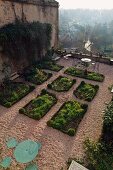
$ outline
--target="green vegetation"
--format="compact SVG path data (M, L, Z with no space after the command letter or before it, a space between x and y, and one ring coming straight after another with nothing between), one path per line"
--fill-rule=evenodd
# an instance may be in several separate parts
M87 165L88 163L87 168L90 170L112 170L113 168L113 154L109 154L107 151L106 145L104 143L100 142L96 142L90 141L88 138L85 142L85 147L86 155Z
M107 106L105 110L105 112L103 126L102 134L100 139L99 142L94 142L89 140L89 139L85 141L85 147L88 164L88 168L91 170L112 170L113 168L113 101L111 101Z
M30 81L32 83L39 85L41 84L51 77L53 75L51 73L47 73L44 71L40 69L32 67L31 69L24 70L23 74L23 78L24 77L26 81Z
M48 88L49 88L56 91L60 92L64 91L68 91L76 81L75 79L72 80L66 77L60 76L50 84L48 84Z
M84 104L80 104L79 102L72 100L74 101L69 101L63 104L61 108L59 110L53 117L52 119L47 122L47 125L54 128L59 130L71 136L75 136L74 135L80 122L84 115L87 110L88 105Z
M107 106L106 110L105 108L104 122L103 126L102 141L103 141L109 146L110 150L110 152L113 152L113 101L111 101Z
M15 103L18 101L30 92L35 88L34 86L30 86L23 83L17 82L8 82L8 83L4 85L6 86L1 87L0 96L0 104L6 107L10 107Z
M51 25L46 23L34 22L31 23L18 21L19 22L11 23L0 28L0 44L2 47L4 52L9 56L15 59L23 59L25 56L31 63L36 60L37 60L37 58L41 56L43 50L48 50L50 46L51 37L51 33L52 29Z
M54 97L56 96L52 94L47 92L46 90L43 90L40 96L39 96L35 99L31 100L28 104L19 110L19 112L26 115L31 118L38 120L42 118L50 109L57 101L56 97Z
M69 75L78 77L87 79L101 82L104 80L104 75L94 72L89 72L88 70L86 75L86 72L84 70L78 69L74 67L69 67L65 72L66 74L70 74Z
M52 61L41 61L43 62L39 62L37 65L38 68L51 70L52 71L56 71L56 72L60 71L63 67L64 66L59 65Z
M78 98L88 101L91 101L93 99L97 92L99 88L99 86L98 85L94 85L86 83L83 81L81 83L74 92L74 95Z

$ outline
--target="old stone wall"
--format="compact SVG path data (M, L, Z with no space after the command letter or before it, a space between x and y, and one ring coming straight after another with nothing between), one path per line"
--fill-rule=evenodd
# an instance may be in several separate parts
M4 0L0 0L0 26L2 26L4 25L15 21L16 17L19 19L27 20L28 22L39 21L43 23L48 23L52 24L52 30L53 28L52 35L51 46L57 46L58 42L58 3L56 2L51 2L51 0L49 4L49 2L42 3L43 0L39 1L39 0Z
M42 23L50 23L52 26L52 33L51 46L56 47L57 47L58 43L58 4L56 1L52 0L0 0L0 27L4 26L6 24L14 22L16 19L16 18L24 21L25 20L29 22L38 21ZM5 56L0 52L0 66L1 68L1 63L3 63L7 57ZM15 66L11 68L13 68L13 71L16 70ZM28 63L24 61L24 65L26 63ZM18 64L17 62L16 64ZM22 64L22 61L21 62Z

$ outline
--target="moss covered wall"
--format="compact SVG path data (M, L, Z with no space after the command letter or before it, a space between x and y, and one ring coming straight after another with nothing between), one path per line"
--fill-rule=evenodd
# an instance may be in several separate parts
M39 21L43 23L45 22L51 24L53 29L52 34L51 46L55 46L56 47L58 43L58 3L53 1L54 2L49 2L46 0L45 4L43 0L0 0L0 26L2 26L8 23L14 22L16 17L19 19L21 19L25 20L29 22L35 21Z
M42 23L50 23L52 26L52 35L51 46L57 47L58 43L58 9L59 5L56 1L52 0L0 0L0 27L1 27L9 23L15 22L16 18L21 20L29 22L38 21ZM7 56L4 56L1 51L0 54L0 70L2 69L2 63L6 62L10 63L12 70L13 73L19 69L18 66L20 67L27 66L28 64L27 58L21 61L13 61L8 59ZM1 74L3 73L0 72L0 77L4 76L2 75Z

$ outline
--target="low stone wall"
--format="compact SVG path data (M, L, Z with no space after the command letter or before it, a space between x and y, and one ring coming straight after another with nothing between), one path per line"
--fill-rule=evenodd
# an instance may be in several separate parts
M113 64L110 60L109 58L101 57L101 58L95 55L90 56L92 55L90 55L78 53L74 54L72 54L72 57L79 59L84 58L90 58L92 61L104 63L110 65L112 65Z

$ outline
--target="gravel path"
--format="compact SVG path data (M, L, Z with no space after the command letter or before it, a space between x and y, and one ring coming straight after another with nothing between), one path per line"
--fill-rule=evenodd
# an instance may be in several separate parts
M42 148L39 153L35 161L38 161L39 169L42 170L59 170L63 167L65 167L66 162L69 157L78 157L82 158L84 154L83 141L88 137L97 141L101 133L102 128L103 116L103 111L105 107L105 102L109 103L111 99L111 95L109 91L108 92L108 88L113 82L113 66L109 66L104 64L100 64L99 68L99 72L105 75L105 79L103 83L86 80L84 81L96 84L100 86L99 90L92 102L88 103L89 107L87 112L84 117L79 126L76 134L74 137L70 137L67 135L59 131L49 127L47 127L46 123L58 110L64 102L73 98L75 99L73 95L73 91L80 83L84 79L76 78L77 82L68 92L64 93L56 93L58 100L57 104L39 121L33 120L23 115L18 113L18 110L31 100L37 96L43 88L46 88L47 84L52 82L54 80L60 75L64 75L64 70L69 66L74 65L76 61L72 59L68 60L61 59L58 63L66 67L57 73L53 72L53 76L46 82L41 85L37 86L37 88L32 92L15 105L8 109L0 106L0 142L3 147L2 158L6 155L12 155L12 152L6 149L6 147L4 143L7 138L11 137L15 137L19 141L29 138L42 143ZM23 169L24 165L17 165L15 161L13 161L12 170L20 169L21 170ZM67 76L70 77L72 76ZM83 102L85 101L80 101Z

